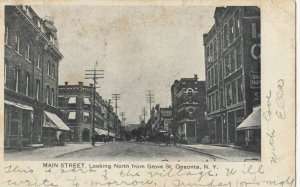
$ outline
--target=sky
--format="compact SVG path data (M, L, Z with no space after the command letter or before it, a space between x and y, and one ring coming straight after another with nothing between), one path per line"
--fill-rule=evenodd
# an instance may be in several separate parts
M81 80L86 86L93 81L84 79L85 70L94 68L96 61L98 61L97 69L104 69L104 79L99 79L98 92L106 100L111 99L113 93L119 93L121 98L118 102L118 114L125 111L126 123L138 123L144 106L147 111L146 121L149 117L149 105L146 101L146 90L153 90L155 101L161 107L167 107L171 105L171 86L174 81L186 77L193 77L196 73L200 80L205 80L203 34L208 32L213 25L214 21L213 16L215 7L164 6L32 6L40 17L51 16L54 20L54 24L57 29L59 48L64 57L61 61L59 67L59 85L67 81L71 84L77 84Z

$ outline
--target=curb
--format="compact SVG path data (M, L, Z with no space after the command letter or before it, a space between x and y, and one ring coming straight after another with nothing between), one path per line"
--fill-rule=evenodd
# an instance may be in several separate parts
M200 149L189 147L177 145L174 146L176 147L192 151L206 155L213 157L220 158L218 159L228 160L224 157L223 157L212 154L204 152Z

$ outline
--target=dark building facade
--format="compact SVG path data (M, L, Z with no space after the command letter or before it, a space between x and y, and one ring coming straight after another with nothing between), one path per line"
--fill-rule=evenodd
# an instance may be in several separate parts
M205 90L205 81L198 81L197 74L192 78L181 78L179 81L175 80L171 88L172 109L173 121L173 133L179 134L180 138L183 138L187 140L187 142L202 142L206 134L207 136L207 127L205 117L205 95L206 97Z
M236 128L253 112L253 107L260 106L260 9L256 7L217 7L214 14L215 23L209 32L203 35L203 39L205 50L206 89L207 113L207 117L209 129L209 138L211 143L236 143L243 144L245 135L243 131L239 132ZM254 132L254 138L260 145L260 128Z
M93 118L93 97L94 89L92 84L88 86L84 86L82 81L77 84L79 85L69 85L67 81L64 85L60 85L58 95L58 104L63 113L63 119L66 124L70 127L70 131L67 137L67 141L76 142L86 142L91 141L92 136ZM96 92L95 99L95 135L104 137L109 135L112 138L119 137L120 133L120 127L121 123L117 115L113 112L113 107ZM109 129L107 128L109 123ZM102 139L100 137L96 139Z
M64 131L69 129L64 125L60 119L61 113L57 106L58 76L59 62L63 57L58 48L57 31L52 20L48 18L43 19L38 16L30 6L17 5L19 6L5 6L5 41L4 48L5 52L4 65L4 119L5 126L4 139L4 144L6 148L25 146L31 144L53 144L57 141L58 131Z

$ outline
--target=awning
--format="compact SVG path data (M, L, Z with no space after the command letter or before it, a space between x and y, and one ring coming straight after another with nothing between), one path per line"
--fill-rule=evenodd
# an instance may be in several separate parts
M70 97L69 96L68 104L76 104L76 97L74 96Z
M84 100L84 104L91 104L90 99L86 97L84 97L83 102Z
M260 129L261 127L261 108L260 106L258 107L253 108L253 112L237 127L237 130L255 129Z
M4 100L4 103L8 105L14 106L21 109L28 110L32 111L34 109L30 106L26 105L18 103L17 103L10 101Z
M95 127L95 132L99 135L108 135L108 131L102 129L96 128ZM109 132L109 136L115 137L115 133L111 132Z
M51 120L47 123L53 123L51 124L57 127L57 129L67 131L71 130L70 129L57 115L50 112L45 111L46 116ZM48 122L44 123L45 124Z
M70 113L69 111L68 119L72 119L72 120L76 119L76 111L71 111Z
M89 117L89 112L83 112L83 116L85 117Z

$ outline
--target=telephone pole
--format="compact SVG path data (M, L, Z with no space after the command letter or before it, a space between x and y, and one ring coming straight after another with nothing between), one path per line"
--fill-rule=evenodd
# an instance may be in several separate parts
M93 84L93 118L92 135L92 146L95 146L95 102L96 92L96 88L100 88L95 85L98 84L97 79L103 79L104 77L104 70L100 70L96 69L96 67L98 63L98 61L97 60L95 66L93 70L84 70L86 71L85 76L86 76L85 79L92 79L94 83Z
M111 101L109 98L108 107L108 126L107 124L108 137L110 140L109 134L109 130L110 116L110 107Z
M150 117L151 119L151 107L152 103L156 102L154 100L154 92L153 94L154 90L147 90L146 93L146 102L149 103L149 107L150 111L149 109Z
M146 123L145 120L145 118L147 114L146 107L143 107L142 113L144 121L144 123Z
M120 100L120 94L112 94L112 99L115 100L115 112L116 116L114 128L115 132L115 137L117 134L117 130L118 126L117 128L118 122L118 115L117 111L118 107L118 100ZM115 138L117 138L116 136Z

